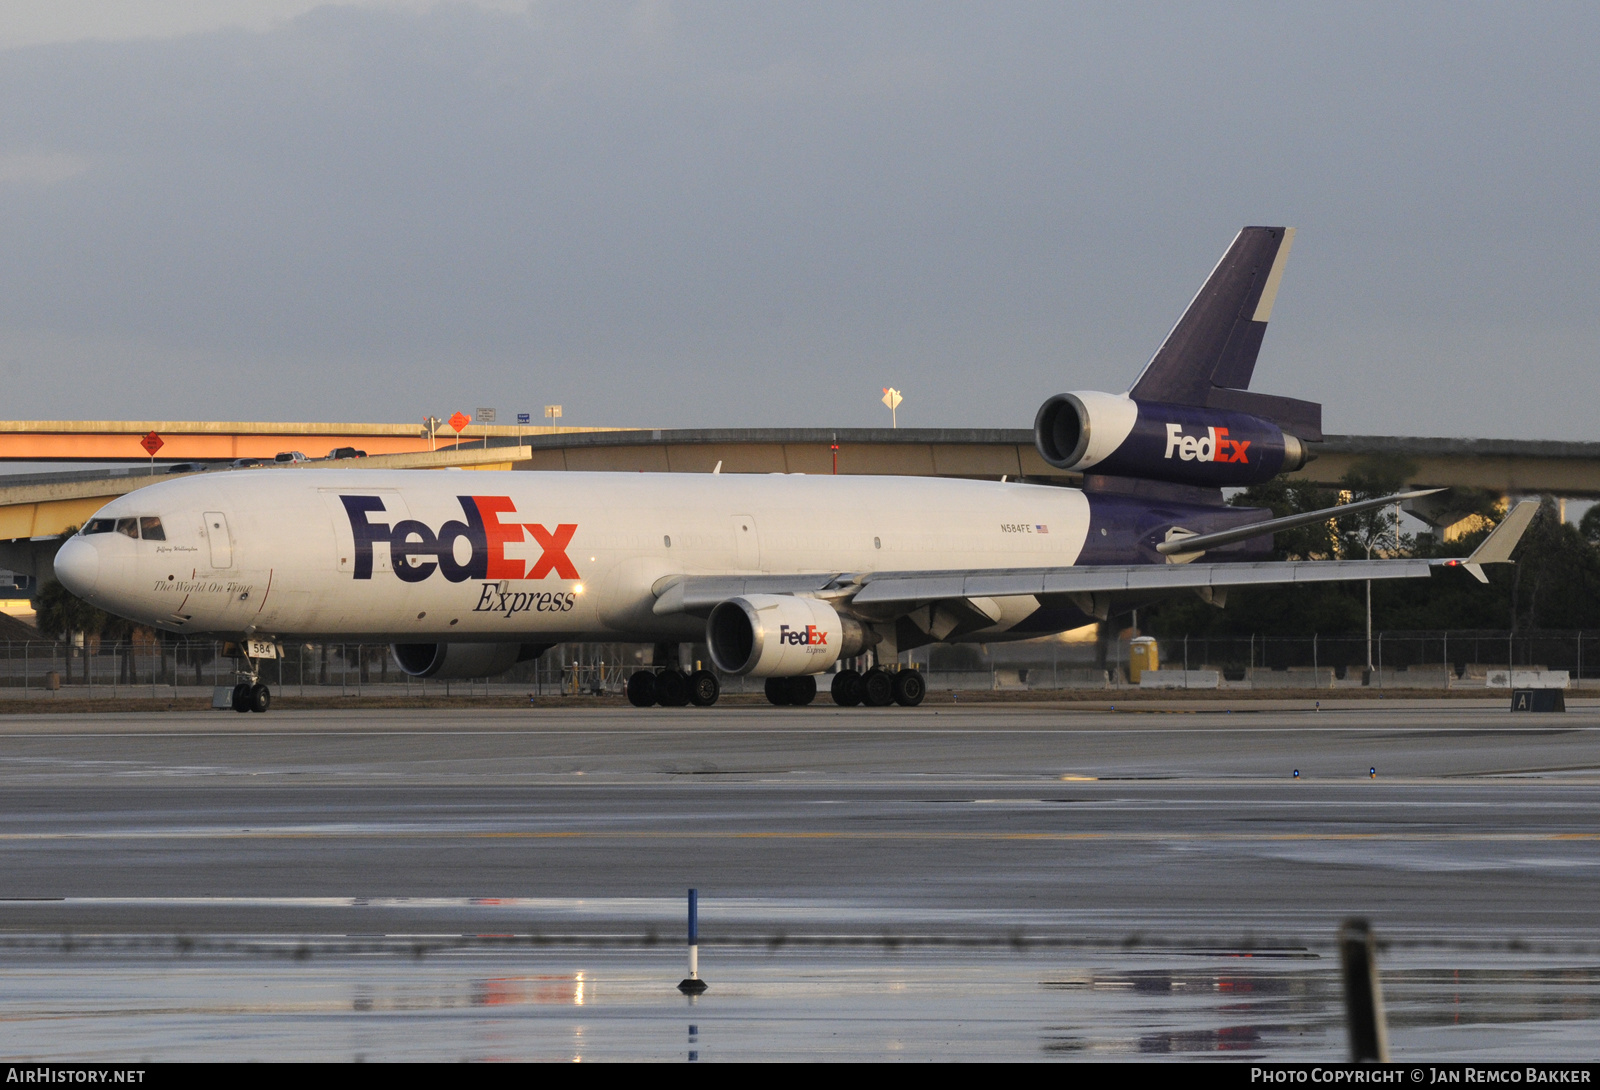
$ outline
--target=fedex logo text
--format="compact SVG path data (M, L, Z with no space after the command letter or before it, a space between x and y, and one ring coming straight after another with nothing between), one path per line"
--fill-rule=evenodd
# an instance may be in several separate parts
M374 544L387 544L393 571L404 582L420 582L439 570L447 581L543 579L553 572L559 579L580 579L579 572L565 552L577 529L577 524L559 524L553 532L540 525L500 520L502 515L517 516L510 497L457 496L465 519L447 521L436 531L417 519L404 519L391 524L373 517L387 511L382 498L375 496L345 495L339 496L349 518L354 541L354 579L372 579ZM524 530L542 550L540 558L531 564L505 555L505 545L525 542ZM466 561L456 559L456 543L464 538L468 546Z
M787 625L780 625L779 640L780 644L815 647L825 645L827 641L827 633L813 625L808 625L803 629L793 629Z
M1229 428L1207 427L1207 435L1199 437L1184 435L1180 424L1166 424L1167 443L1164 458L1171 459L1176 451L1179 459L1184 461L1248 463L1247 451L1253 441L1228 439Z
M501 612L503 617L509 617L520 612L569 612L577 606L577 595L572 592L541 592L499 591L495 583L485 583L481 590L479 602L473 607L473 612Z

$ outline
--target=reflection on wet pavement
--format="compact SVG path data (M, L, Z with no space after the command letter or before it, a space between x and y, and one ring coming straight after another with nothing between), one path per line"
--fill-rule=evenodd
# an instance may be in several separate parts
M196 1059L1193 1059L1342 1060L1346 1048L1334 937L1345 916L1366 915L1375 928L1395 1059L1591 1059L1600 993L1600 910L1592 885L1600 859L1600 707L1576 702L1555 730L1469 700L1438 707L1382 699L1345 707L1224 709L920 708L880 721L827 712L791 717L738 708L643 717L625 711L419 710L290 713L265 725L191 715L0 717L0 1016L14 1060ZM702 997L682 997L684 890L700 889Z
M1158 1057L1339 1061L1346 1050L1336 966L1330 958L1129 957L1098 965L1077 955L978 958L957 952L841 950L769 953L711 947L702 964L712 990L691 1000L676 993L677 959L671 950L480 951L414 958L402 956L279 958L31 956L0 969L0 1016L21 1060L305 1059L625 1060L1125 1058ZM1383 973L1395 1059L1555 1059L1592 1057L1600 1005L1600 965L1530 965L1526 955L1471 956L1469 967L1445 968L1433 955L1395 959Z

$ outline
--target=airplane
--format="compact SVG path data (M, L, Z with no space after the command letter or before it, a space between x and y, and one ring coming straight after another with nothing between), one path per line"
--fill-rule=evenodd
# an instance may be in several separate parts
M1193 593L1221 607L1230 588L1271 584L1426 577L1439 567L1462 566L1483 582L1482 564L1507 562L1538 504L1520 502L1466 560L1386 559L1268 562L1272 532L1379 507L1420 493L1405 493L1282 518L1225 504L1222 489L1259 483L1303 466L1322 437L1320 404L1248 391L1294 235L1292 227L1244 227L1153 357L1126 393L1070 392L1048 398L1035 416L1035 445L1048 464L1083 474L1082 485L867 476L295 469L245 469L160 482L109 502L59 549L54 572L69 591L105 610L170 633L223 635L244 649L232 708L264 713L272 701L257 664L285 640L387 641L403 672L424 679L493 677L559 643L598 640L655 643L657 663L630 676L626 693L635 706L711 706L723 675L762 677L772 705L808 705L829 670L831 698L842 706L918 705L927 689L920 671L894 668L901 653L927 644L1021 640L1074 629L1174 593ZM672 644L705 641L716 670L680 670Z

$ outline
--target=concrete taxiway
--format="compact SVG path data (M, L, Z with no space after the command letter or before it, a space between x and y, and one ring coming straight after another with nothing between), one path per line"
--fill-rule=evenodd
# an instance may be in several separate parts
M631 709L119 714L0 718L0 1012L15 1028L13 1057L271 1055L280 1036L301 1054L324 1056L780 1056L1233 1055L1334 1059L1343 1051L1332 937L1342 917L1366 915L1386 941L1395 1055L1588 1056L1600 1007L1600 707L1513 717L1500 703L1369 701L1322 708L939 706L873 712L812 708ZM702 963L716 986L691 1009L677 993L684 888L702 891Z

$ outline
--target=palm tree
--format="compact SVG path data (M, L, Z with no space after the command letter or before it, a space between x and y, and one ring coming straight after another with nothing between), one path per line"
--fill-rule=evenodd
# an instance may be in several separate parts
M84 647L84 680L88 677L88 654L90 637L101 633L113 618L74 595L57 581L52 580L42 585L38 595L37 623L41 633L50 639L64 641L70 647L74 636L82 634ZM68 654L68 679L70 679L70 649Z
M1367 560L1371 558L1375 547L1389 549L1392 557L1407 551L1409 542L1401 535L1399 525L1399 505L1391 509L1386 507L1341 517L1339 529L1346 542L1345 553L1363 548ZM1372 499L1397 493L1416 472L1415 464L1404 458L1370 456L1357 462L1341 480L1352 500ZM1372 580L1365 582L1366 612L1366 667L1369 679L1373 670L1372 633Z

